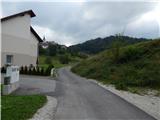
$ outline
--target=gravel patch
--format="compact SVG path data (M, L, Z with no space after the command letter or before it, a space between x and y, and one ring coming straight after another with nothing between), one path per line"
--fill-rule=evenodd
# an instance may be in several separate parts
M33 117L34 118L28 119L31 120L53 120L55 118L55 114L57 105L57 99L53 98L55 97L47 96L47 98L48 102L45 104L47 105L45 105L37 111Z
M127 91L123 91L115 89L115 87L111 85L103 85L102 83L95 81L97 80L88 79L91 81L99 85L108 90L124 99L129 102L133 104L147 113L159 120L160 120L160 97L158 97L151 95L146 95L142 96L137 94L131 93Z

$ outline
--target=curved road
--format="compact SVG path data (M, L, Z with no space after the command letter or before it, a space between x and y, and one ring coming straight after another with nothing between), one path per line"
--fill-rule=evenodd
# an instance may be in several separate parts
M133 105L127 102L121 98L103 88L92 82L85 80L85 78L82 78L70 72L70 70L68 67L64 68L63 68L58 71L58 77L56 83L56 89L54 95L58 100L57 110L55 115L55 119L58 120L155 120L155 119Z

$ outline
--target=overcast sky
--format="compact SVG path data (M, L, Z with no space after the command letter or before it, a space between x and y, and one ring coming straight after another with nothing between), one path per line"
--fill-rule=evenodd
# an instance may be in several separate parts
M108 1L104 2L97 2L90 0L90 2L86 2L85 0L81 0L78 2L13 2L15 3L7 2L2 2L2 12L1 17L2 17L26 10L32 9L36 13L36 17L32 18L32 22L31 23L33 27L38 33L42 37L45 35L47 41L54 41L68 46L74 44L80 43L90 39L93 39L99 37L104 37L115 34L124 32L124 35L132 36L134 37L155 38L160 37L160 2L130 2L126 0L125 1L113 2Z

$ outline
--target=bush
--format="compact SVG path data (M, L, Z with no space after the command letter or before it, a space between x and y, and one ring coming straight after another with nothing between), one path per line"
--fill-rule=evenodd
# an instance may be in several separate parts
M32 71L32 75L37 75L37 72L35 66Z
M44 72L44 68L42 66L41 70L40 75L43 75L41 76L45 75Z
M33 75L32 68L30 66L29 69L28 73L29 75Z
M46 76L50 75L51 69L55 67L53 65L49 65L46 70L46 72L43 67L41 68L37 66L38 67L31 67L33 68L29 67L25 66L25 67L22 66L20 70L20 74L34 75L37 75Z
M120 34L118 34L116 35L116 39L114 39L114 41L112 43L112 48L111 49L112 53L113 61L116 62L119 60L120 54L120 48L123 46L124 42L123 44L124 40L123 42L122 37Z
M52 60L50 56L47 56L45 60L45 63L48 64L52 64Z
M40 75L40 69L37 65L36 70L36 75Z
M63 55L60 55L59 58L60 63L64 64L68 64L70 60L69 57L69 55L67 54Z
M134 47L127 47L129 48L125 49L122 55L119 59L118 62L121 63L126 63L126 62L139 59L141 56L142 58L143 53L144 52L139 49Z
M78 53L77 56L83 59L89 58L88 57L88 55L84 53Z
M55 67L53 65L49 65L45 72L45 75L48 76L50 75L51 71L52 67L53 68Z
M4 67L1 68L1 73L6 73L6 68Z
M123 83L119 82L120 83L115 84L116 89L121 90L127 90L127 86Z
M28 67L26 65L24 68L24 74L28 74Z
M20 74L24 74L24 67L22 65L20 68Z

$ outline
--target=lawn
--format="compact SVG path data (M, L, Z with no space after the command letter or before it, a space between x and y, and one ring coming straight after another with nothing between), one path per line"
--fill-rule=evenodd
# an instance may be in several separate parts
M45 96L40 95L36 95L20 96L14 96L8 95L10 96L1 96L1 106L2 104L1 112L1 116L2 120L26 120L30 118L32 118L32 117L36 111L40 108L45 104L47 100Z

